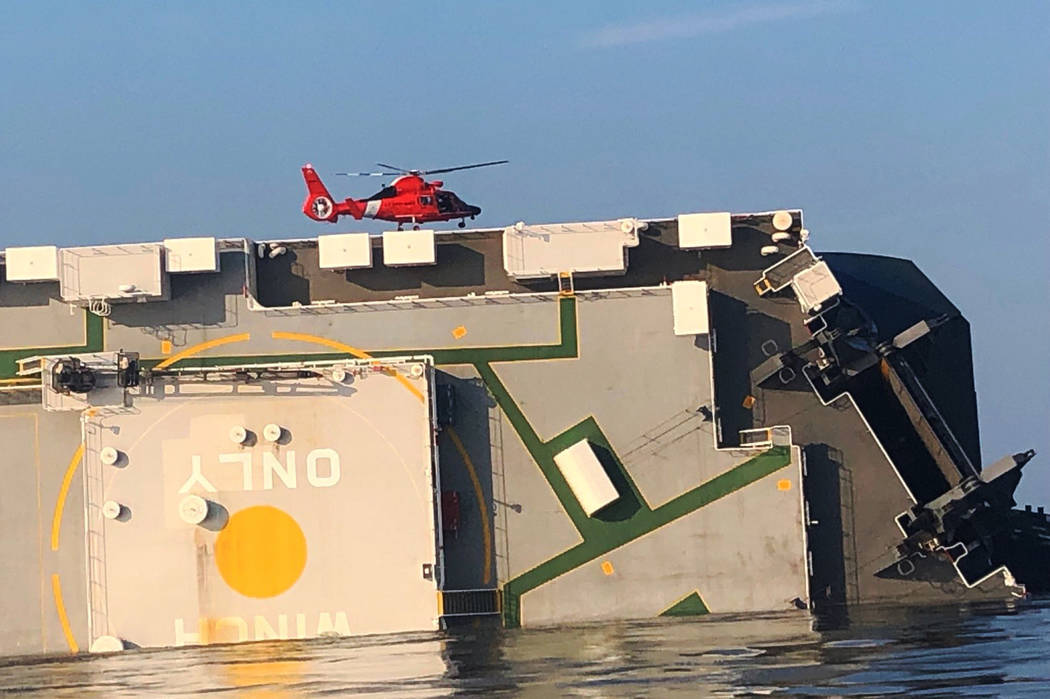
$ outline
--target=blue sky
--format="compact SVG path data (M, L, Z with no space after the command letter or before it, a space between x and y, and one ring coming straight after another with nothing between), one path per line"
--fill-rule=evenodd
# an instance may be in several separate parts
M436 167L508 157L511 165L447 176L449 187L485 210L477 224L667 215L688 211L803 207L818 249L874 252L913 258L971 320L985 460L1032 446L1041 452L1021 486L1024 499L1050 500L1050 331L1047 215L1050 193L1050 3L868 2L861 0L775 0L770 2L410 3L312 3L306 8L264 3L5 3L0 19L0 244L147 241L170 235L306 236L327 230L301 216L301 163L312 161L338 195L368 195L377 181L333 179L334 171L368 169L378 160L408 167Z

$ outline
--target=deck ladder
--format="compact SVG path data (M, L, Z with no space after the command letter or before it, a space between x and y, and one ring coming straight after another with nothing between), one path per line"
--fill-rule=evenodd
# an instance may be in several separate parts
M562 296L574 296L574 282L572 272L558 272L558 278L559 294Z

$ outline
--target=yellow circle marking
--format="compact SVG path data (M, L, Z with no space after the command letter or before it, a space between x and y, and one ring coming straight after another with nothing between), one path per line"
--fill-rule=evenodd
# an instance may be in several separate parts
M788 479L782 479L778 481L777 486L778 490L782 491L786 491L790 490L792 486L792 482Z
M216 539L215 558L221 576L230 587L247 597L264 598L273 597L286 591L298 580L306 564L306 540L300 527L290 515L277 508L265 505L248 507L233 514Z

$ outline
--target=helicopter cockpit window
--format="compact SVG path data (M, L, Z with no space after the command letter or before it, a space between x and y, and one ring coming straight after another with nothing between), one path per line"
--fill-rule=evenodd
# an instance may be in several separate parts
M424 205L432 205L432 197L423 195L419 197L419 204Z
M436 192L437 202L439 212L449 212L457 210L456 201L456 197L449 192L440 191Z
M367 198L371 200L389 198L397 196L397 191L395 187L391 186L387 186L381 190L377 193Z

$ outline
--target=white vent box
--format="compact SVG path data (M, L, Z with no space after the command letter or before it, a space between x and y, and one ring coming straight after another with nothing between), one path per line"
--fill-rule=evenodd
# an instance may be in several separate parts
M318 237L318 245L319 267L323 269L331 269L335 270L371 267L373 263L371 239L368 233L344 233L338 234L322 235Z
M384 265L389 266L427 265L436 263L436 255L434 234L433 230L412 230L410 231L388 231L383 233L383 247Z
M730 212L719 212L717 213L704 213L682 214L677 216L679 241L679 247L683 249L698 249L727 248L732 246L731 221Z
M708 290L707 285L704 281L680 281L671 283L674 329L675 336L705 334L709 333Z
M54 246L29 246L25 247L9 247L5 249L6 265L6 279L10 282L28 282L55 281L59 280L58 263L58 248Z
M219 260L215 237L194 237L189 238L163 239L163 245L165 249L166 263L165 268L170 273L182 273L215 272L219 270Z

